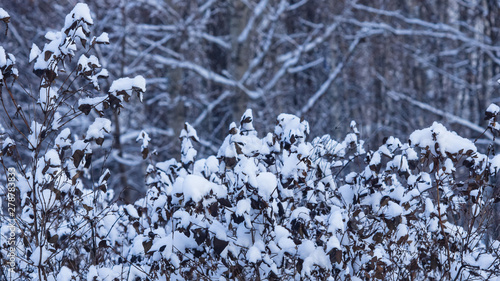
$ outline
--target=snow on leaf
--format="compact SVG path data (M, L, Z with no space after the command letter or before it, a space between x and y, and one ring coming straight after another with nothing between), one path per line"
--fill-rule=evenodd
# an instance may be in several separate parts
M69 281L73 280L73 272L67 267L66 266L62 266L58 274L57 273L56 281Z
M2 8L0 8L0 20L6 21L4 20L7 19L7 21L10 17L10 15Z
M477 149L473 142L465 138L459 136L454 132L449 132L441 123L434 122L431 127L413 132L410 136L410 140L412 145L423 149L427 148L435 155L441 155L446 157L447 153L454 154L458 153L461 151L465 152L469 151L476 152Z
M90 14L90 10L87 4L83 3L77 3L71 12L66 16L64 26L64 30L67 30L71 28L74 23L78 21L82 21L86 23L87 24L91 25L94 23Z
M105 133L107 133L111 132L111 122L109 119L103 118L96 118L93 123L89 127L86 134L86 140L103 140L105 135Z
M181 190L174 190L174 193L178 192L183 193L185 202L189 201L191 198L195 202L200 201L203 197L208 195L212 190L217 197L224 197L227 193L224 187L220 186L209 181L202 177L195 175L189 175L185 177L182 185Z
M278 125L276 125L275 129L275 133L283 143L293 144L298 141L300 142L304 140L309 132L309 125L307 121L303 121L298 117L294 115L288 114L280 114L277 118Z
M491 113L489 114L495 115L499 113L500 111L500 107L498 105L494 104L490 104L486 110L486 112Z
M271 196L275 198L276 196L277 198L277 193L275 190L277 186L277 180L274 174L267 172L263 173L261 173L256 177L258 190L259 195L263 197L263 199L267 201L269 200Z
M94 40L96 41L94 42L101 44L109 44L109 38L108 33L104 32Z
M34 43L33 42L30 52L29 59L29 63L30 63L38 57L41 53L41 51L38 46Z
M247 252L246 257L248 261L252 263L256 263L258 261L262 259L261 251L255 246L251 246Z
M127 77L114 80L109 90L110 93L116 96L125 95L125 101L133 92L137 92L139 96L141 103L142 101L142 95L146 90L146 81L143 76L139 75L131 79Z

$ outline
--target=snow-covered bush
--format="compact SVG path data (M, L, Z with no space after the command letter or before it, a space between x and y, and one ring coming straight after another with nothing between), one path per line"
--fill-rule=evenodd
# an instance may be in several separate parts
M500 242L488 238L489 217L499 197L494 181L500 168L500 157L494 155L493 145L484 154L471 142L437 123L411 134L406 142L390 136L377 150L367 150L354 121L350 123L350 133L338 141L327 135L308 140L309 122L290 114L279 114L274 131L260 136L253 124L252 110L246 110L238 124L231 123L228 134L216 155L197 159L196 143L200 141L194 128L186 122L180 136L182 145L180 159L158 160L150 150L150 137L143 130L137 138L141 147L139 151L149 164L145 174L146 195L130 205L119 205L112 201L114 191L107 188L107 182L113 175L106 169L99 175L92 175L92 156L108 137L113 125L105 116L109 110L117 110L136 92L139 97L146 90L143 77L117 79L105 95L95 96L101 87L99 80L107 75L96 56L89 54L95 44L106 43L107 34L90 38L89 26L93 23L86 5L79 3L68 16L62 31L47 33L48 42L42 50L34 45L30 56L41 82L36 95L30 93L35 105L30 113L16 105L16 94L10 86L18 73L13 66L16 60L0 47L1 88L9 99L2 99L6 118L12 120L10 131L2 135L2 164L14 163L17 170L18 204L17 221L16 270L12 272L2 269L2 279L11 280L321 280L500 280ZM67 125L78 117L94 119L81 136L73 135ZM488 129L497 136L499 107L494 104L487 109ZM84 48L73 71L66 70L80 45ZM2 237L10 236L5 212L0 220ZM9 245L2 239L1 252L2 263L8 253ZM2 187L2 203L7 191ZM71 85L80 80L76 89Z
M490 176L498 172L498 157L480 153L474 144L437 123L428 128L414 132L406 143L391 137L375 151L365 151L355 123L351 123L352 132L339 142L326 135L307 143L308 123L293 115L282 114L278 117L275 131L259 138L252 124L252 112L247 110L238 126L233 123L218 155L195 161L191 168L173 159L149 166L147 181L149 188L146 198L137 201L134 206L141 214L139 231L132 243L133 247L128 254L129 259L137 259L154 272L152 278L161 280L165 275L174 280L192 279L255 280L375 280L491 280L500 276L499 241L490 241L485 235L488 224L488 215L495 200ZM495 130L497 112L490 112L490 129ZM191 143L184 142L187 149L193 149Z
M109 215L124 211L110 202L113 198L113 190L107 190L108 170L96 175L91 168L94 150L99 150L111 129L111 121L105 117L111 109L120 109L134 91L140 96L145 90L145 79L140 76L133 78L124 78L114 81L106 94L99 96L101 78L108 78L108 71L103 68L95 55L90 55L97 45L107 43L107 33L91 38L89 29L93 22L87 5L80 3L66 16L63 29L56 32L46 32L47 42L42 49L33 44L29 58L35 73L41 78L38 85L15 85L19 73L15 68L15 58L0 46L0 91L3 110L2 119L9 120L8 131L2 137L1 162L6 170L15 170L17 195L10 195L17 202L13 216L16 220L15 234L17 238L14 251L8 251L10 243L2 238L2 264L7 254L13 252L17 255L15 268L2 266L2 280L71 280L87 274L90 264L98 264L107 259L107 255L98 249L108 246L102 241L109 233L103 232L103 224L110 224ZM83 135L73 134L68 125L76 121L81 121L82 117L91 120L90 125L82 130ZM12 229L6 226L11 217L3 216L0 232L3 238L12 236ZM30 98L32 106L20 107L18 100ZM8 22L8 14L1 8L2 21ZM1 197L7 197L7 188L1 188ZM24 93L18 89L27 89ZM77 57L76 64L72 63Z

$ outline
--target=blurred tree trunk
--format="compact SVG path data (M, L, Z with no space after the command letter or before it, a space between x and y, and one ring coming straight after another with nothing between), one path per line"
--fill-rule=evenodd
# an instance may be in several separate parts
M229 28L231 44L231 48L229 60L229 72L235 80L240 80L245 72L248 68L251 54L250 46L250 42L243 41L241 35L247 24L251 14L250 8L242 1L235 0L230 2ZM249 97L245 93L238 89L234 89L235 94L232 100L232 121L239 121L239 120L249 104Z

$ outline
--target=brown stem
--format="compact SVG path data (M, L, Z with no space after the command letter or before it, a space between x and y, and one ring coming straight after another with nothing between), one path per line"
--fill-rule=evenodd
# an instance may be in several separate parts
M440 197L439 190L440 182L438 179L436 187L437 194L438 212L439 223L441 228L441 232L445 240L446 250L447 252L448 268L449 269L451 268L451 261L449 245L449 241L445 231L445 228L443 223L441 214ZM449 271L448 270L448 275L449 273Z

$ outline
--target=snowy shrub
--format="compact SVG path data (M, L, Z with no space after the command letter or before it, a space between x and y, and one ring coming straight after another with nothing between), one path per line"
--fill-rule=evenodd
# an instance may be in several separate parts
M196 143L200 141L194 128L186 122L180 136L182 146L180 159L158 160L150 150L150 137L143 130L138 137L138 151L149 164L145 175L146 195L132 204L116 204L106 182L113 176L107 168L95 176L91 167L94 154L108 138L113 125L106 117L110 110L116 112L136 93L141 100L146 85L143 76L114 80L106 94L96 95L101 89L100 80L108 75L95 55L89 55L95 45L107 43L107 34L90 38L90 27L93 23L86 5L79 3L67 17L63 30L46 34L48 42L41 50L33 44L30 58L41 80L38 91L29 94L35 104L33 108L23 109L16 106L17 93L10 88L18 74L14 67L15 59L0 47L0 81L6 118L12 121L9 133L2 134L1 161L6 170L12 162L17 171L17 264L14 272L2 269L1 279L10 280L378 280L500 280L500 242L487 237L490 214L500 197L493 181L500 169L500 157L494 155L493 145L484 153L473 143L438 123L412 133L406 142L390 136L377 150L366 150L355 122L350 123L351 132L339 141L327 135L308 140L309 122L290 114L279 114L274 131L260 136L253 124L252 110L246 110L238 124L232 122L227 136L215 155L197 159ZM488 129L497 136L499 107L494 104L487 109ZM66 125L78 118L93 118L83 131L84 135L74 135ZM72 71L66 69L78 52L78 45L84 49ZM7 215L3 212L1 236L8 237ZM3 262L8 255L9 244L2 238L1 257ZM2 187L2 201L7 191Z
M9 137L2 137L1 161L5 168L14 167L17 179L16 216L17 222L16 229L17 241L16 245L17 263L15 270L9 271L2 269L2 280L75 280L88 275L90 265L101 264L110 257L104 249L109 246L104 238L109 236L114 217L124 213L124 209L111 203L113 190L107 190L108 169L100 175L92 174L93 151L98 150L108 136L112 126L111 121L105 117L108 111L122 106L123 101L127 101L132 92L136 92L140 97L145 90L145 80L141 77L119 79L113 82L107 94L99 96L101 78L107 78L108 72L101 65L97 57L90 54L96 45L107 43L105 33L98 37L90 37L90 27L93 23L88 6L80 3L66 17L63 28L56 32L48 32L45 36L47 42L42 49L33 44L29 59L33 63L34 71L40 78L38 90L26 91L27 98L31 99L33 107L20 107L18 101L26 97L13 86L19 73L14 67L15 58L0 46L0 91L2 95L3 117L10 121ZM83 129L84 135L75 135L67 126L84 115L89 115L91 122L87 129ZM1 236L11 235L4 216L2 220ZM7 256L8 242L2 239L2 263ZM1 188L2 197L7 196L7 189ZM76 65L71 62L78 57Z
M142 215L133 231L138 231L127 253L128 258L151 270L153 279L188 280L200 279L245 280L375 280L488 280L500 276L499 241L491 241L485 236L489 214L496 199L492 196L493 187L489 176L498 173L498 158L480 153L474 144L437 123L428 128L414 132L406 144L392 137L375 151L365 151L355 123L351 123L352 132L340 142L324 136L307 143L308 123L293 115L283 114L278 117L275 131L260 139L252 124L252 112L248 110L241 119L239 127L233 123L218 155L195 161L193 165L173 159L149 166L147 180L149 188L146 198L137 201L133 207ZM183 141L183 150L196 155L191 142ZM193 128L187 124L180 138L186 138L189 130L194 137ZM130 223L125 216L120 223L125 230ZM498 112L489 113L492 125ZM357 168L352 165L358 159Z

